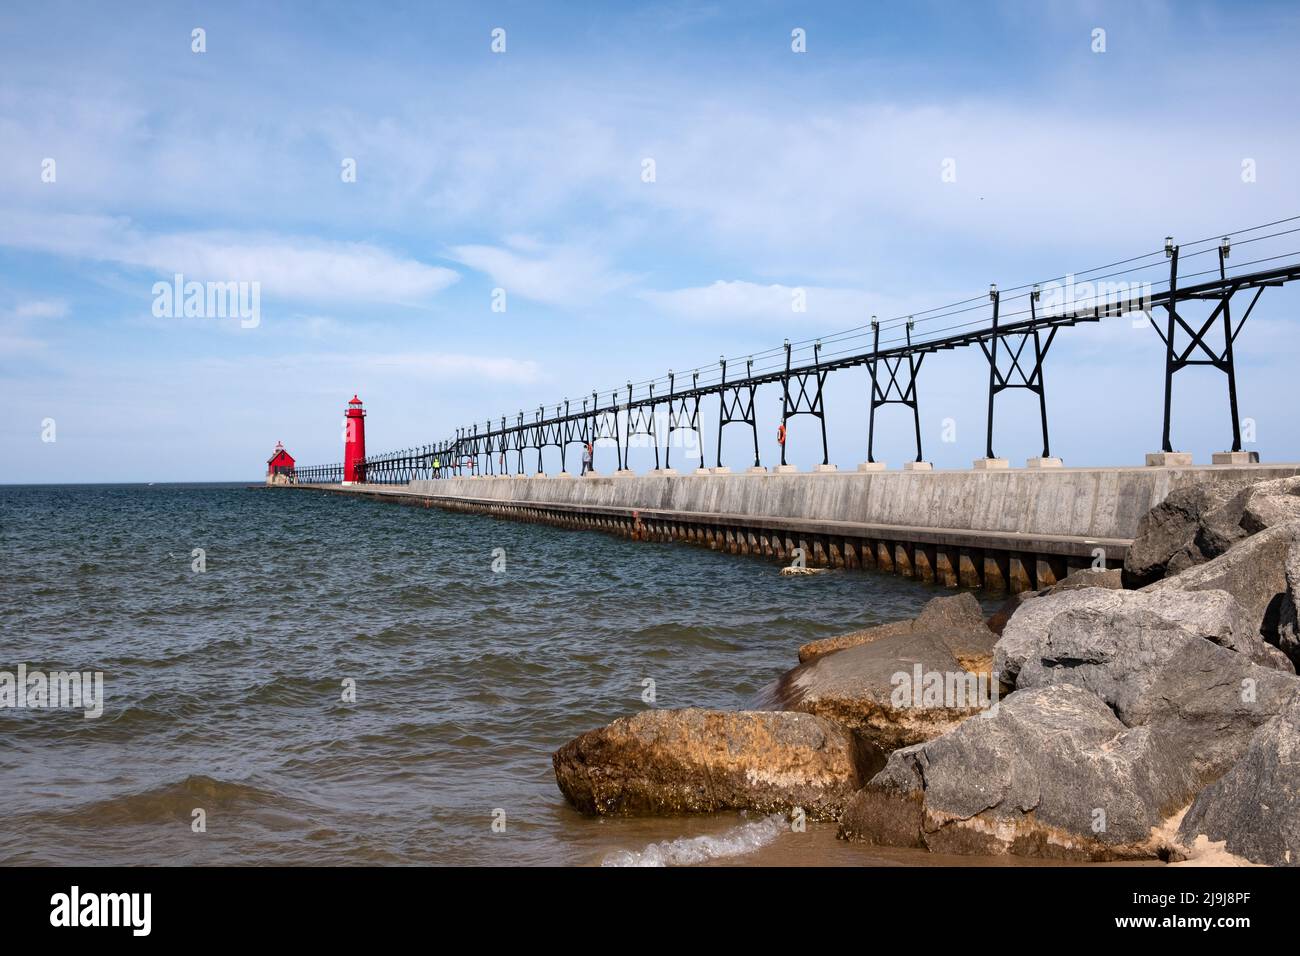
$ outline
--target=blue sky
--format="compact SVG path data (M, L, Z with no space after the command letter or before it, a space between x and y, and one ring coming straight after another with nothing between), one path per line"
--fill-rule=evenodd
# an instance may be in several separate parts
M341 458L340 411L355 391L367 402L371 452L436 440L462 425L753 352L964 298L1154 250L1168 233L1191 240L1300 213L1300 138L1293 114L1300 13L1284 4L1002 2L986 4L488 4L39 4L0 10L0 354L6 482L255 479L278 438L305 464ZM1061 333L1046 375L1055 449L1069 465L1134 464L1159 445L1162 351L1155 334L1125 318ZM1300 460L1289 378L1297 361L1295 289L1268 291L1238 343L1242 416L1252 418L1264 460ZM986 362L970 350L929 357L920 382L926 456L940 467L963 467L983 452ZM189 280L258 282L261 321L154 316L154 283L180 272ZM1229 442L1222 378L1196 369L1179 376L1174 444L1203 459ZM828 396L832 459L847 467L865 458L865 371L836 374ZM1036 399L1013 392L999 399L997 451L1014 460L1038 453ZM910 455L910 423L899 409L882 411L876 456L896 464ZM765 457L774 462L779 393L759 396ZM791 460L821 459L804 419L792 427ZM747 435L733 431L725 458L742 465ZM1300 234L1275 240L1269 252L1300 251ZM791 313L791 289L807 289L807 312ZM791 51L792 29L806 30L806 53ZM490 50L493 29L505 29L505 53ZM192 52L193 29L205 30L206 53ZM506 312L492 311L493 289L506 290ZM1105 29L1105 53L1092 51L1096 28ZM345 160L356 160L356 182L340 175Z

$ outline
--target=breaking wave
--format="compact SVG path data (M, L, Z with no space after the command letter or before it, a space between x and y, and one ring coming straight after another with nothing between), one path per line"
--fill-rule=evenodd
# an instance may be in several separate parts
M709 862L713 860L746 855L770 844L789 829L789 822L784 814L774 814L762 820L743 824L721 834L682 838L652 844L639 852L622 850L609 853L602 862L602 866L634 867L683 866Z

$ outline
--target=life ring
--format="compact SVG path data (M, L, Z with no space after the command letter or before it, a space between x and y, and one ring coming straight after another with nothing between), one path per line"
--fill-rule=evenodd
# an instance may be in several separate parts
M786 441L786 425L783 423L777 427L777 440L779 445L784 445Z

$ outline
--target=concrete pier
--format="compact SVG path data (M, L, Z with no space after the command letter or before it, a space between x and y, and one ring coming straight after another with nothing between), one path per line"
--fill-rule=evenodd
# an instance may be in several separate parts
M478 477L415 481L406 484L302 485L290 486L541 523L573 529L602 530L638 540L692 543L724 551L786 561L802 548L807 565L885 570L945 586L1014 592L1047 586L1077 567L1121 564L1142 515L1178 486L1201 481L1259 480L1300 474L1300 465L1233 464L1183 467L989 469L974 471L824 471L812 473L586 476L581 482L541 476L521 482Z

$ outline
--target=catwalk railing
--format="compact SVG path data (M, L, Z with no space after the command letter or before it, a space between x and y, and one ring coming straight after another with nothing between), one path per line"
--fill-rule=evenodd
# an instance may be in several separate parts
M361 474L366 482L387 483L461 475L527 473L527 457L536 452L536 472L543 471L543 450L558 450L562 474L567 472L569 449L578 444L583 472L594 466L596 451L613 447L617 470L628 470L628 451L639 438L654 449L656 469L661 468L659 430L666 432L662 468L671 468L672 439L678 431L692 432L702 451L701 399L718 396L716 463L722 466L725 425L741 424L751 431L755 466L761 466L755 398L760 386L781 387L782 412L777 435L783 464L793 420L805 415L818 422L823 464L829 462L824 386L830 373L865 366L870 377L867 461L873 461L877 408L900 403L912 411L917 461L923 460L917 384L923 360L932 353L974 345L982 349L989 366L986 456L993 459L996 396L1008 388L1022 388L1038 395L1044 458L1051 456L1045 383L1045 361L1060 329L1141 312L1160 339L1165 353L1162 449L1170 453L1174 375L1191 366L1209 366L1225 374L1232 451L1242 450L1233 345L1265 289L1300 279L1300 251L1275 252L1300 240L1300 215L1180 246L1168 237L1162 249L1092 269L1001 291L994 285L983 295L924 312L880 321L813 340L791 343L738 360L722 357L716 365L592 394L578 402L564 401L465 426L443 441L365 458ZM297 468L298 482L332 483L344 480L342 464ZM1240 294L1249 301L1234 321L1232 302ZM1190 263L1207 267L1180 273ZM1190 314L1204 305L1205 315Z

